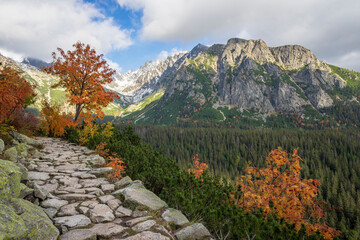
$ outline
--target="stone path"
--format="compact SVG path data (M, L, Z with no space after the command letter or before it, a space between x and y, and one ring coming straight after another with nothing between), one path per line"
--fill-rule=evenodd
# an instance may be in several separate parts
M36 138L45 147L30 158L27 165L29 172L28 186L34 189L35 198L31 200L42 207L60 231L60 239L74 239L78 240L85 239L125 239L129 240L148 239L157 239L162 240L177 239L181 240L189 238L200 239L211 237L209 232L202 224L196 223L191 225L188 220L181 212L174 209L168 208L167 204L150 191L146 190L140 181L133 181L127 177L115 183L110 183L105 176L113 169L104 167L105 160L85 147L75 145L60 139L48 138Z

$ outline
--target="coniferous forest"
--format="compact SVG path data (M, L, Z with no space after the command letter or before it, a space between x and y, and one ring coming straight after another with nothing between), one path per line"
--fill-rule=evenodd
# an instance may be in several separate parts
M193 155L198 154L201 161L209 165L209 170L212 175L220 175L234 183L237 178L243 174L248 163L258 167L264 167L265 159L270 150L280 147L289 152L298 147L299 156L303 159L301 165L303 178L312 178L321 180L320 193L320 199L326 202L326 215L329 224L347 234L346 238L350 238L356 232L360 232L360 132L356 130L300 130L292 129L270 130L246 130L230 129L196 128L157 127L151 126L137 126L136 131L144 142L151 144L154 148L161 151L167 156L175 159L182 169L190 169Z

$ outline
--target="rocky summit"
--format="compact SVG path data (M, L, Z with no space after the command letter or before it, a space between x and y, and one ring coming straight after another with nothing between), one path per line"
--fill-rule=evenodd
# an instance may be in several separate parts
M250 111L260 115L263 120L271 114L280 112L305 114L310 111L324 115L322 110L333 107L337 103L352 103L359 104L360 80L360 73L358 73L330 65L318 59L310 50L298 45L289 45L277 47L269 47L263 40L247 40L235 38L230 40L225 44L216 44L210 47L199 45L179 59L163 81L161 86L165 89L164 96L154 104L149 105L148 109L133 114L129 119L133 118L138 123L175 123L181 119L190 118L194 120L201 120L206 119L219 122L227 118L225 111L237 111L238 115Z
M132 181L128 176L116 182L110 182L106 177L112 169L104 166L105 160L101 157L85 147L79 146L60 139L41 137L34 140L19 134L14 134L16 145L25 144L29 150L27 155L19 154L10 160L0 160L0 239L37 239L41 240L60 239L65 240L114 239L140 240L159 239L168 240L173 239L184 240L189 238L198 239L210 239L211 235L202 223L192 223L178 210L169 208L167 204L152 192L146 189L140 180ZM33 149L40 146L40 150Z

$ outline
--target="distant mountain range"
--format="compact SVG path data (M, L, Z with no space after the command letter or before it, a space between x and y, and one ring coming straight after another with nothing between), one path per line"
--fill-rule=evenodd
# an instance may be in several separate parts
M355 72L327 64L317 58L310 50L298 45L289 45L277 47L268 47L263 40L247 40L235 38L228 40L227 44L218 44L208 47L200 44L196 46L189 52L178 53L163 60L149 61L137 70L115 75L114 80L107 88L112 91L117 92L122 98L118 101L110 105L106 111L108 115L116 116L116 121L122 121L145 124L226 125L230 126L269 127L282 123L303 126L318 125L330 122L341 127L344 121L357 126L360 118L359 108L360 94L360 73ZM50 89L49 87L56 79L36 69L47 64L43 61L32 58L28 58L21 63L14 63L24 70L27 77L38 86L40 98L51 99L55 101L64 102L65 95L62 89Z

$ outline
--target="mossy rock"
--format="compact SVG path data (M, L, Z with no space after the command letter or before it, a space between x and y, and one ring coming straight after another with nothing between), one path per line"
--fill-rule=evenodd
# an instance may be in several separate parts
M41 143L33 139L28 137L25 135L15 132L12 131L8 133L15 139L21 143L26 143L24 144L30 145L34 147L41 147L42 145Z
M16 148L17 147L12 147L10 148L6 150L5 149L4 156L5 158L11 161L15 161L13 162L17 161L18 156L18 152Z
M28 155L28 150L32 148L32 147L24 143L22 143L18 144L15 148L16 148L18 157L22 158L26 158Z
M27 231L27 229L25 223L21 217L14 212L12 208L0 202L0 240L15 239L26 239Z
M9 199L13 197L18 197L20 193L21 189L20 182L23 174L20 169L15 163L8 161L4 160L0 160L0 199Z
M34 240L43 240L41 239L55 240L59 237L59 230L54 226L52 222L40 207L33 204L28 201L21 199L13 199L11 202L13 207L17 213L19 213L25 224L28 230L27 235L27 239Z

